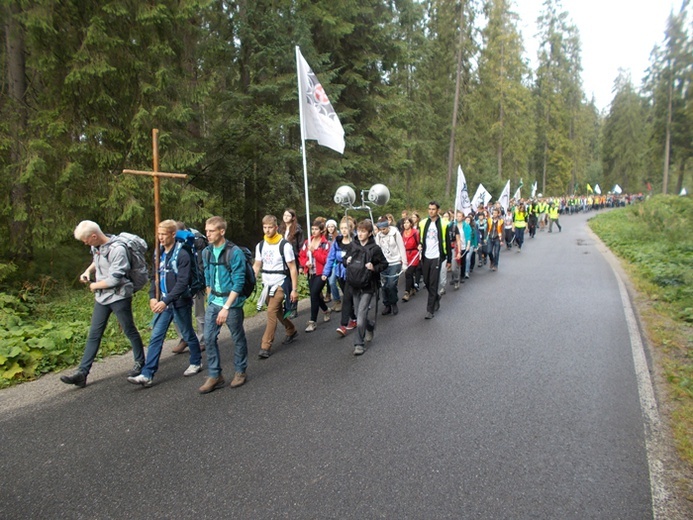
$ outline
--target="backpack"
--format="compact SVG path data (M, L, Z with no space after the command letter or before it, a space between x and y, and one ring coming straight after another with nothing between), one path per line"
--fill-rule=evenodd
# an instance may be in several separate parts
M372 283L371 271L366 268L366 264L370 261L369 255L369 251L361 247L353 248L353 254L347 258L352 258L346 266L346 282L351 286L358 289L365 289L370 287Z
M241 295L247 298L251 296L255 290L256 284L256 277L253 269L254 257L251 251L246 247L237 245L229 241L226 248L225 247L218 261L213 261L213 257L211 247L207 247L204 251L203 255L205 263L216 266L223 265L230 273L230 260L232 252L235 248L239 248L245 257L245 279L243 289ZM212 290L212 294L216 296L228 297L229 292L221 293Z
M115 241L121 243L125 246L130 267L125 274L127 278L133 285L133 292L137 292L149 283L149 277L146 256L146 252L148 247L146 241L137 235L126 232L123 232L115 237Z
M171 267L177 276L178 273L177 259L180 249L186 250L189 254L191 259L190 268L190 276L189 287L191 295L195 295L203 291L206 287L204 274L200 266L199 251L196 246L197 237L191 231L185 230L180 230L175 233L176 244L171 261Z
M279 243L279 250L283 265L284 268L283 271L277 271L261 270L261 272L269 274L283 274L290 277L290 270L287 263L285 259L284 248L288 241L282 238ZM262 256L262 251L265 242L263 238L259 245L259 252Z

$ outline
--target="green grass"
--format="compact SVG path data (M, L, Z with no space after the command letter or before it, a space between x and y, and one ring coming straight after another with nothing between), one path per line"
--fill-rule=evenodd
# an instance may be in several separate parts
M656 350L658 363L667 382L672 405L671 420L677 446L682 457L693 466L693 232L693 199L689 197L666 196L660 195L640 204L602 214L591 220L589 224L612 251L624 260L625 267L640 296L637 301L650 343Z

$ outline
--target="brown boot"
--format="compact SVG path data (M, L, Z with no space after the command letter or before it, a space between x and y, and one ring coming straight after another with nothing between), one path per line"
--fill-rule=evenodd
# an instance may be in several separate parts
M232 388L235 388L245 384L247 378L246 373L244 373L236 372L229 386Z
M187 343L185 340L181 339L177 346L176 346L172 349L172 353L176 354L180 354L184 352L188 347Z
M204 394L210 393L216 389L221 388L225 385L225 381L222 375L215 377L208 377L203 385L199 389L199 393Z

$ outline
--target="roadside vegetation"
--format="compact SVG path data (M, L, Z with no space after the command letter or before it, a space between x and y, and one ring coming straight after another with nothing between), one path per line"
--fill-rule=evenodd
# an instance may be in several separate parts
M84 287L77 288L61 285L52 278L44 277L37 283L25 282L20 290L0 292L0 388L35 379L43 374L76 365L81 359L90 323L94 299L90 291ZM103 337L98 359L128 351L131 345L119 329L118 321L112 316ZM133 316L142 336L143 342L147 345L151 332L152 313L149 308L148 286L133 297ZM246 318L257 314L256 305L260 287L246 302L244 308ZM299 294L301 298L309 296L305 277L300 277ZM0 276L12 272L12 266L0 265ZM168 337L176 338L175 328L171 326Z
M693 220L693 198L659 195L641 204L600 215L590 221L590 226L600 237L624 262L626 269L640 296L638 304L649 341L654 349L667 385L667 391L670 397L672 427L679 452L688 463L693 465L693 236L690 231Z

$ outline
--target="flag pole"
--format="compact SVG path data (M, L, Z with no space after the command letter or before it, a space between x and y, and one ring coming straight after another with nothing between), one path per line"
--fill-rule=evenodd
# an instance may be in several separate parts
M300 50L298 45L295 46L296 58L297 81L298 89L298 98L300 122L301 144L302 157L304 180L305 204L306 208L306 229L307 237L311 237L311 229L309 203L307 164L305 149L305 138L303 106L302 93L305 90L301 88L301 76L302 76L300 68L299 57Z

